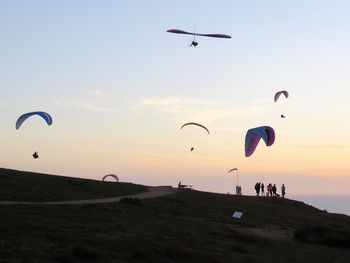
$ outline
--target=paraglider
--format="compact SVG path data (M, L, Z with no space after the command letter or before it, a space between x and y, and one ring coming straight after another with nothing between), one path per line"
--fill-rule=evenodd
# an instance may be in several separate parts
M183 124L181 127L182 130L185 126L192 125L200 127L205 130L208 134L210 134L209 130L203 125L202 125L198 123L193 122L190 122ZM195 149L194 148L193 146L190 148L191 152Z
M16 129L18 130L20 128L24 121L25 121L30 117L36 115L40 116L41 117L45 120L48 125L52 125L52 118L48 113L41 111L37 111L33 112L30 112L23 114L17 119L16 124Z
M117 175L113 174L108 174L104 176L103 175L102 181L105 181L106 178L111 177L115 179L117 183L118 181L119 183L119 179Z
M17 120L15 126L17 130L20 129L21 125L29 118L32 116L37 115L41 117L45 120L48 125L52 125L52 118L48 113L41 111L37 111L33 112L30 112L22 114ZM34 159L38 159L39 157L38 152L35 151L32 155Z
M286 97L284 98L288 98L289 96L289 95L288 91L284 90L280 91L279 91L275 93L274 98L274 102L277 102L279 98L282 94Z
M186 123L181 126L181 129L186 126L191 125L199 126L200 127L206 130L208 134L210 134L209 130L204 126L198 123L192 122L188 122L190 123Z
M39 157L38 152L34 152L33 155L32 155L34 159L38 159Z
M272 127L266 126L262 126L260 127L252 128L247 131L245 139L245 156L247 157L251 156L254 152L261 138L262 138L266 145L266 146L270 146L273 145L275 138L275 133Z
M287 97L288 99L289 95L288 91L284 90L276 92L274 98L274 102L277 102L281 95L283 94L286 99ZM284 118L285 118L285 117L283 114L279 117Z
M180 34L184 34L191 35L193 36L193 40L190 46L191 47L196 47L198 44L195 37L198 36L210 37L217 38L223 38L230 39L231 37L230 35L222 34L202 34L194 32L189 32L177 29L170 29L166 31L170 33Z

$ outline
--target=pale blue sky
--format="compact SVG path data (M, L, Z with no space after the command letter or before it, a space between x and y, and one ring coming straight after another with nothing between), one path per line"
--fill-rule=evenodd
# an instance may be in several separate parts
M2 136L0 142L4 150L0 152L0 166L12 168L66 174L83 177L96 178L105 173L121 173L120 177L145 183L157 183L159 178L168 178L171 183L178 178L207 176L214 178L233 165L240 167L254 181L259 169L263 169L262 174L288 174L302 176L328 176L332 171L338 176L350 176L348 166L343 157L350 153L350 126L347 122L350 111L349 101L350 43L350 2L346 1L0 1L0 86L1 90L0 111ZM278 136L273 149L261 148L251 159L243 157L243 142L246 129L262 125L272 125ZM179 127L185 121L198 121L208 126L213 132L209 139L200 137L197 142L205 150L196 152L195 158L187 153L187 149L197 135L179 135ZM54 123L53 127L46 127L38 120L33 120L19 131L14 130L15 120L20 114L32 110L45 110L53 115ZM196 48L187 48L192 37L166 33L167 29L175 28L191 31L195 25L197 32L230 34L232 39L197 38L200 45ZM277 104L273 103L274 92L282 89L289 90L291 97ZM41 153L40 162L33 162L29 154L34 148ZM288 116L283 123L279 116L282 111ZM213 186L213 190L226 191L223 187ZM207 190L211 184L201 186Z

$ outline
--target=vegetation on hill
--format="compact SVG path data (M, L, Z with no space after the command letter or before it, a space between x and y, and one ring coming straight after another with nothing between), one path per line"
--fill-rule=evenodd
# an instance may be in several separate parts
M350 231L350 217L344 215L330 214L299 202L280 198L237 196L230 196L182 189L171 195L149 199L127 198L118 203L81 205L0 205L0 254L1 262L167 262L270 262L349 262L350 254L349 247L335 243L330 244L301 238L311 226L321 226L331 232L338 231L335 237ZM243 218L239 220L231 217L235 210L243 211ZM14 197L21 194L13 192Z

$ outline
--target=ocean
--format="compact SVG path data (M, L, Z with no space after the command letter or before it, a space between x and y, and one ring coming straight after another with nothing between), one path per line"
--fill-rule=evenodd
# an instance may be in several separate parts
M343 214L348 215L350 216L350 195L340 195L336 196L326 195L303 195L305 196L299 195L292 195L287 197L290 199L298 200L322 210L326 210L327 212Z

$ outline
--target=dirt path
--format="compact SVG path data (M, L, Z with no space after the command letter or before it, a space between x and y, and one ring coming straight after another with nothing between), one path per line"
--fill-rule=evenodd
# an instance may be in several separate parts
M70 205L93 204L106 203L119 202L121 199L126 198L137 198L144 199L173 194L176 190L174 188L166 186L160 186L156 187L148 187L148 190L144 192L137 194L106 198L93 199L79 200L59 201L49 202L32 202L10 201L0 201L0 205L20 204L21 205Z

